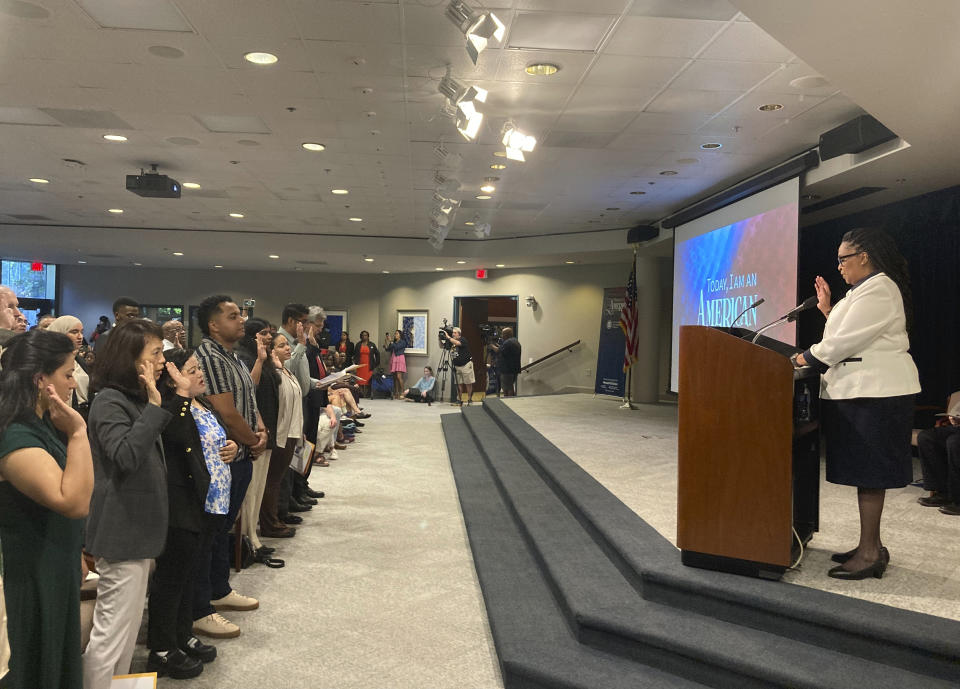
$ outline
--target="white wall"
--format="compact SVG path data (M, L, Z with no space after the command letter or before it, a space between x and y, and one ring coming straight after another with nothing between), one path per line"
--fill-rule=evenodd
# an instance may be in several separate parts
M408 370L414 375L425 365L435 365L440 357L435 333L443 316L454 322L454 296L518 296L518 335L523 348L524 365L579 338L583 343L572 352L562 354L521 376L519 394L545 394L569 391L593 392L599 333L603 288L624 285L630 269L629 263L610 265L578 265L523 269L492 269L490 279L476 280L470 272L357 275L209 270L205 271L61 266L61 312L80 317L89 336L101 314L109 316L113 300L119 295L131 296L142 303L195 305L212 293L226 293L238 300L256 298L255 314L277 323L283 304L295 301L348 311L348 327L355 341L360 330L367 329L379 345L384 332L396 329L397 310L420 309L429 310L428 331L431 335L427 356L408 356ZM662 351L644 376L663 377ZM523 300L531 294L538 300L537 310L528 309ZM660 293L660 308L669 310L669 293ZM648 320L649 327L662 331L662 318ZM649 279L661 283L662 271ZM644 284L646 276L638 274L638 283ZM641 272L651 264L641 262Z

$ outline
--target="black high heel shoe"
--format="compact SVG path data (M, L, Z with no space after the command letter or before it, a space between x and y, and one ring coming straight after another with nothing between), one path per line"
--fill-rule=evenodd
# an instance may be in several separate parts
M856 552L858 548L855 548L845 553L836 553L830 556L832 561L842 564L848 561ZM886 547L880 547L880 555L883 560L889 565L890 557L889 552Z
M856 571L848 571L844 569L842 565L831 568L828 572L829 577L845 580L861 580L872 576L878 579L882 578L884 572L887 566L887 563L881 553L881 557L867 567Z

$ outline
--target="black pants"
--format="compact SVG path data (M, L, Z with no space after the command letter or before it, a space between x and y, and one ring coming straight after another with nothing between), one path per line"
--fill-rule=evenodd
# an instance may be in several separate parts
M917 440L923 471L924 489L948 495L952 503L960 504L960 426L942 426L921 431Z
M193 573L194 583L192 587L192 616L195 621L214 612L210 602L212 598L211 587L212 552L214 543L218 535L224 531L227 523L228 515L217 515L204 512L203 523L198 545L197 564ZM215 598L222 597L227 594L221 594Z
M405 397L413 400L417 402L433 402L432 392L428 392L426 396L422 396L421 391L417 388L410 388L405 396Z
M516 382L517 374L511 373L501 372L499 378L500 387L504 396L516 396L515 384Z
M185 648L186 642L192 635L194 582L199 561L201 533L172 527L168 529L164 551L156 560L156 566L152 579L148 607L148 647L154 651L171 651ZM208 542L212 544L212 530L208 535Z

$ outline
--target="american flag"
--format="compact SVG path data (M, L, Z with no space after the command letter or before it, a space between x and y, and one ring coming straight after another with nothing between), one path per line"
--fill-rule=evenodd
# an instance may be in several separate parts
M626 337L626 341L623 370L627 371L631 365L637 361L638 353L638 321L637 302L636 263L635 260L627 284L624 305L621 312L620 326Z

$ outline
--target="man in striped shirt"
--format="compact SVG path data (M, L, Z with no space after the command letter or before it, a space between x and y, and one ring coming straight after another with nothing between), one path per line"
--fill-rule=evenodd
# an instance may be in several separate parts
M244 322L237 304L228 295L214 295L203 300L198 309L198 324L205 337L195 352L206 383L206 400L214 410L225 430L227 437L237 442L241 449L231 464L230 508L222 527L214 537L209 568L201 561L194 596L194 632L216 638L227 638L240 635L240 628L217 613L221 610L253 610L260 605L256 599L240 595L229 586L230 563L229 535L244 498L252 476L252 462L265 450L267 433L256 406L255 386L249 373L233 351L235 344L244 336Z

